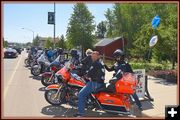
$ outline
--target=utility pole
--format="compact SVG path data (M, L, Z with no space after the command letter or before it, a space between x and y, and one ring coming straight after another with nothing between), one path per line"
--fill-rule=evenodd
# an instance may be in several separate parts
M54 4L54 49L55 47L55 20L56 22L55 15L55 1Z
M33 41L34 39L34 31L28 28L20 28L23 29L27 30L33 33Z

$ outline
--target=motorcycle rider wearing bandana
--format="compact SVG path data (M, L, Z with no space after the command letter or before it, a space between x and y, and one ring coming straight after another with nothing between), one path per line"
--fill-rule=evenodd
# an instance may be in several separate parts
M103 86L104 86L105 74L105 70L104 66L101 62L100 60L100 56L99 52L95 51L93 51L91 55L92 60L93 62L86 76L86 77L89 81L86 84L80 91L78 95L78 113L73 116L76 117L81 117L85 115L85 105L87 98L92 92L96 92L97 90Z
M113 78L121 78L122 76L121 71L124 72L128 72L133 73L133 71L131 67L124 59L125 54L124 53L121 49L118 49L114 51L113 55L116 61L116 63L110 68L106 65L104 65L106 69L106 70L110 72L111 71L115 71L114 75L113 73ZM142 110L142 106L140 101L136 93L135 92L132 96L134 99L139 109ZM110 85L106 88L113 91L114 90L114 86L117 80L118 79L114 79L110 80Z

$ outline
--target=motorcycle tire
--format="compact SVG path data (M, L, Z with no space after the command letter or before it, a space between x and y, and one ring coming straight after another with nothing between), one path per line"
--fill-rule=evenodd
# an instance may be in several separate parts
M31 74L35 76L39 76L41 74L41 70L37 70L40 69L33 66L31 69Z
M25 59L24 62L27 67L29 66L28 59Z
M30 67L32 68L35 64L35 62L33 61L30 62Z
M53 99L52 97L56 94L58 90L56 89L52 89L45 91L45 98L48 103L55 106L59 106L63 103L63 99L60 100L60 98L62 98L64 97L59 97L59 99L54 100Z
M42 76L41 78L41 82L44 86L48 86L54 83L53 80L54 82L54 76L51 81L52 82L48 82L48 80L49 80L51 76L50 77L48 76Z

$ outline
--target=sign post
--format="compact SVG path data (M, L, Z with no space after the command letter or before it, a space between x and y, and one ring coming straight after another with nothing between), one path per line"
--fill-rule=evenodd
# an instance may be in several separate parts
M48 24L53 24L54 26L54 49L55 47L55 2L54 5L54 12L48 12Z

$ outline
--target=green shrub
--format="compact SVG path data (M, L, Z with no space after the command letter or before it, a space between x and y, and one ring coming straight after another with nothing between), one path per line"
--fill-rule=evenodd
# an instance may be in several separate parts
M130 64L133 70L134 69L146 69L146 71L153 70L163 70L164 68L165 67L161 64L155 63L147 63L143 62L145 63L141 62L143 63L130 63Z
M132 69L146 69L146 71L153 70L169 70L170 68L170 63L168 62L162 62L162 64L153 62L149 63L150 62L137 61L133 61L129 63L131 65ZM110 60L106 60L104 61L106 65L111 66L113 65L115 61Z

